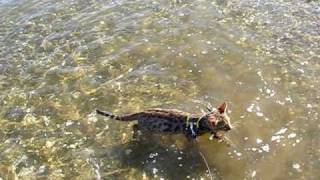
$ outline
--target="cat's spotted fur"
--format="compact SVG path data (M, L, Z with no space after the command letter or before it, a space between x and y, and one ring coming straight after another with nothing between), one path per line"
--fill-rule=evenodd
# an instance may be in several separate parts
M227 105L224 103L216 109L209 109L209 112L205 114L192 114L185 112L173 109L151 109L141 112L118 116L108 112L104 112L99 110L95 110L98 114L106 116L116 120L123 121L132 121L136 120L139 122L133 127L134 131L140 130L141 131L147 131L155 133L164 133L185 134L189 138L195 138L200 135L207 133L212 133L218 139L217 132L222 131L228 131L232 129L231 123L226 111Z

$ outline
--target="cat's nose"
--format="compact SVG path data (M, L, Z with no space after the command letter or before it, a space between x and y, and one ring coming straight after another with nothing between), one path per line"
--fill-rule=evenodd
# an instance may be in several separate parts
M232 129L231 126L227 126L225 127L226 131L228 131Z

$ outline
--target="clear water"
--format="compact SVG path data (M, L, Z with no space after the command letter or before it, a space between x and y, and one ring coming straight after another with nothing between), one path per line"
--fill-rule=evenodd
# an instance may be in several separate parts
M320 1L284 0L212 0L162 0L158 1L138 0L84 0L80 1L68 0L61 1L47 0L0 0L0 179L32 179L36 178L71 179L210 179L209 173L200 152L205 156L213 179L320 179L320 124L319 120L320 84ZM182 137L159 138L153 142L133 141L131 137L131 124L112 121L95 115L94 108L112 111L116 113L133 112L152 107L169 107L197 113L209 103L217 105L223 101L228 101L231 120L237 123L237 128L226 135L235 144L229 148L226 144L208 140L209 136L199 137L197 145L188 150L183 148L184 141Z

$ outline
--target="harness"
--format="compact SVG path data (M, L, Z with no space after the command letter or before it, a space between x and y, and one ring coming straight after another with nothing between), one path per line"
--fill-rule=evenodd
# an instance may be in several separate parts
M190 118L191 117L187 116L186 128L187 134L191 135L192 138L196 138L199 132L199 125L200 121L207 115L204 115L199 118L198 119L198 120L194 122L190 122Z

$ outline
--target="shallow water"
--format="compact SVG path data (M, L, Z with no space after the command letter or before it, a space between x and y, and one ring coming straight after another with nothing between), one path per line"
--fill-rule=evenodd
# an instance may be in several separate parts
M319 101L320 97L320 6L319 1L232 0L228 1L216 0L212 1L168 0L155 1L137 0L100 1L6 0L0 0L0 155L0 179L30 179L35 178L68 179L72 178L83 179L210 179L209 173L200 152L205 156L213 179L320 179ZM131 125L96 116L93 109L98 108L120 113L137 111L152 107L170 107L198 113L209 103L217 105L223 101L228 101L231 120L237 124L237 128L226 135L234 143L230 148L225 144L209 140L209 135L198 138L198 145L188 150L183 149L183 137L173 137L169 140L159 138L158 142L133 141L131 137Z

